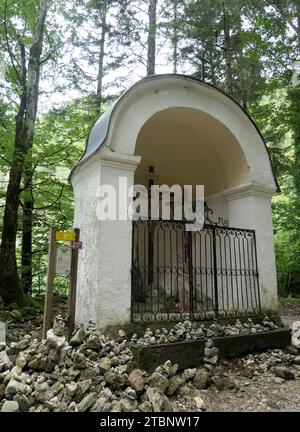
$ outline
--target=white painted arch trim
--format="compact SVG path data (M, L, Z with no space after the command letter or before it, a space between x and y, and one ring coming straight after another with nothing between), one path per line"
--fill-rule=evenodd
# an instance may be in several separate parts
M104 144L114 152L130 155L134 155L137 138L141 129L148 119L160 111L175 107L190 108L202 111L219 121L230 131L239 143L250 170L250 183L263 185L275 191L277 187L274 177L267 148L261 136L250 118L236 102L222 92L202 82L179 75L167 75L165 76L156 76L152 79L140 81L121 97L112 113L108 131Z

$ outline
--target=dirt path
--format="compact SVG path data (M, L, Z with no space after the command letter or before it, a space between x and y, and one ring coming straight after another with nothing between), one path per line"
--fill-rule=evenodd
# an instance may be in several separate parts
M285 325L289 326L290 327L294 321L300 321L300 304L287 304L283 306L280 306L279 311L281 317Z
M207 412L280 412L292 411L295 412L300 412L300 380L288 381L281 384L276 384L270 380L274 378L260 377L250 382L246 379L233 374L239 388L236 390L227 390L219 391L212 386L207 390L196 390L187 397L182 397L178 396L174 405L175 409L182 412L185 411L195 412L199 411L196 405L195 398L200 397L204 402Z
M195 412L199 411L195 399L200 397L203 401L207 412L300 412L300 369L298 379L289 381L278 382L278 378L268 371L259 373L250 379L243 376L243 359L235 359L225 363L222 367L229 378L235 381L236 385L236 389L218 391L213 385L206 390L185 389L186 395L178 395L173 403L175 409L182 412L184 411ZM300 304L287 304L280 307L280 315L285 325L290 327L294 321L300 321Z

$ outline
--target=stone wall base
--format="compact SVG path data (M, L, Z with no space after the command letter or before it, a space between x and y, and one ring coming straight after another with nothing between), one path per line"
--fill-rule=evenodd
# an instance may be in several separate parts
M135 366L150 372L154 371L158 366L164 364L168 359L174 364L178 364L180 370L196 367L200 366L203 362L205 344L205 340L180 342L167 344L136 347L132 348ZM233 358L256 351L272 348L283 348L291 344L291 330L287 328L281 328L267 332L262 332L255 334L249 334L245 335L221 337L213 339L216 346L219 350L219 359Z

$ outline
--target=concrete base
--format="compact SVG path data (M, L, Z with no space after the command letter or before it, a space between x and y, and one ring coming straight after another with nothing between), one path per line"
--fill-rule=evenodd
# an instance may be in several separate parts
M205 340L199 340L152 346L138 347L132 348L134 356L134 363L139 367L150 372L154 371L158 366L169 360L174 364L178 364L180 370L188 368L198 367L203 363L205 343ZM255 334L214 338L214 342L219 350L219 358L221 359L237 357L247 353L263 350L270 348L283 348L291 344L291 334L290 329L286 327L267 332L263 332Z

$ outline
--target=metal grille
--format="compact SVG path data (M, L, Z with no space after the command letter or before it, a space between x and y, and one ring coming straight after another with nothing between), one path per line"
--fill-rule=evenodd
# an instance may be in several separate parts
M219 226L215 224L206 224L202 231L192 232L186 232L184 221L145 221L139 220L133 222L132 283L132 321L155 321L172 320L177 321L182 319L203 320L207 319L258 315L260 311L259 283L257 265L255 232L250 230L231 228L222 222L224 226Z

